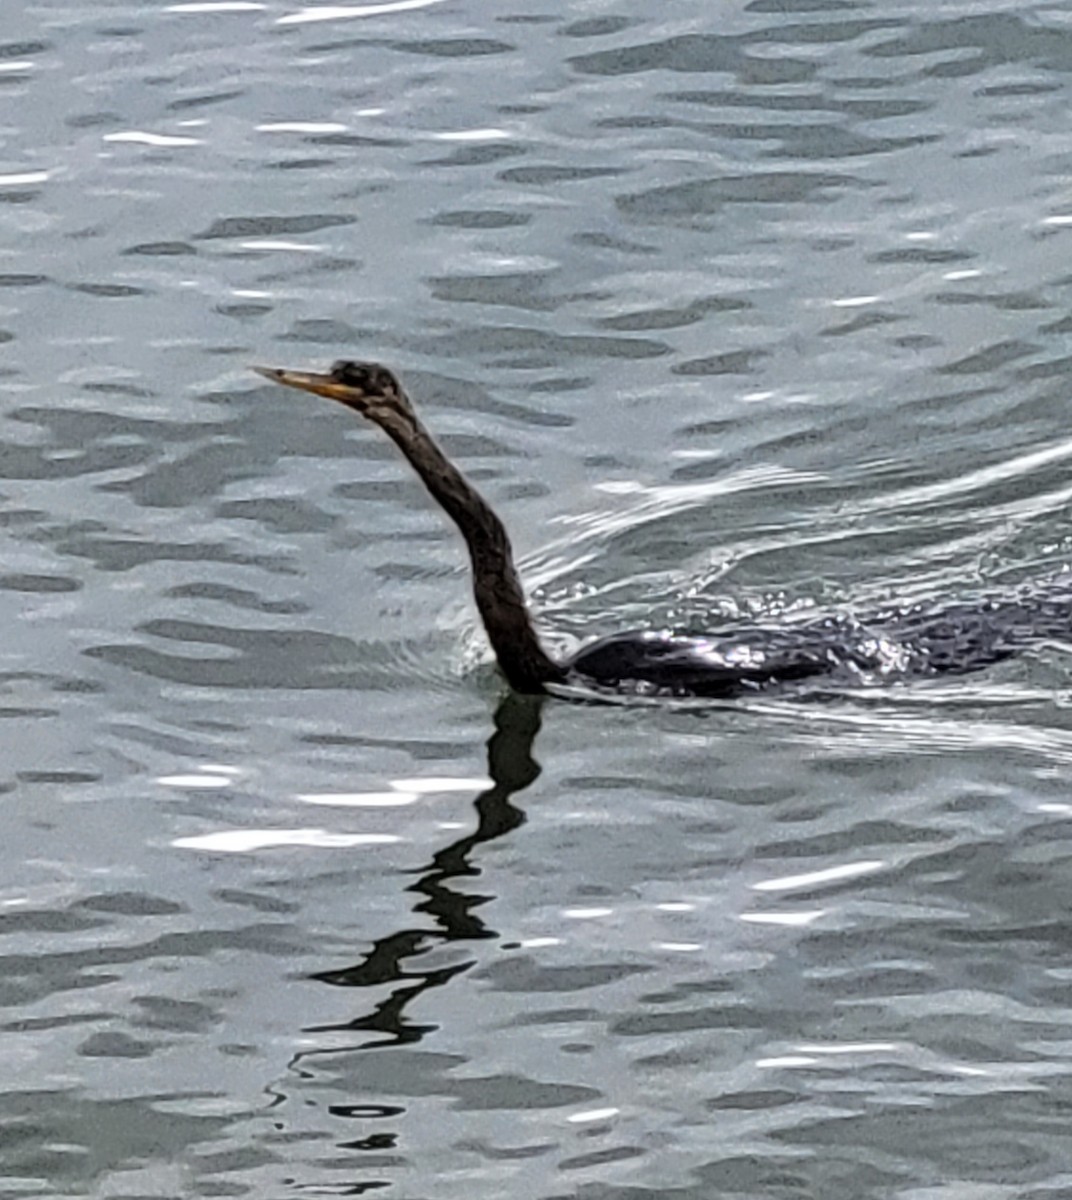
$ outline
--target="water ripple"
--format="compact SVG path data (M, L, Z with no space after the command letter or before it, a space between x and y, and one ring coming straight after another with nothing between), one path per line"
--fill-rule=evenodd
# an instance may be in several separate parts
M464 547L385 440L344 412L256 381L248 364L321 365L345 354L397 365L436 435L503 514L555 646L628 626L708 627L992 593L1062 576L1070 561L1067 410L1069 20L1063 11L958 1L886 6L757 0L745 5L553 9L410 1L339 4L171 3L161 9L79 0L67 6L10 5L0 43L0 90L11 101L0 170L3 607L0 943L5 1187L11 1196L381 1191L438 1196L563 1195L909 1197L937 1186L969 1196L1056 1194L1069 1187L1061 1112L1068 1101L1068 648L1063 639L959 682L722 705L595 706L503 696L472 611Z

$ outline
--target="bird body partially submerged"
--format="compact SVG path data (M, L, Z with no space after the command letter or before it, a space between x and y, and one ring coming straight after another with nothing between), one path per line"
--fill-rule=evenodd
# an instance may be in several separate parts
M1067 637L1072 630L1072 581L1050 584L1012 596L935 608L893 609L857 619L828 616L779 625L731 627L711 634L690 635L638 630L606 636L584 646L568 660L557 662L542 646L527 608L505 526L484 499L438 446L417 415L395 375L380 364L340 361L327 374L258 367L254 370L275 382L336 400L379 426L397 445L439 505L461 531L470 553L475 601L500 668L510 686L522 693L541 693L551 684L577 684L603 691L677 696L730 697L808 680L853 681L964 673L1002 660L1033 641Z
M786 635L786 631L758 627L745 630L728 630L708 635L687 635L651 630L631 631L605 636L581 647L568 663L570 677L576 681L624 692L656 695L725 698L757 691L775 684L788 684L831 672L837 664L831 656L832 644L820 638Z

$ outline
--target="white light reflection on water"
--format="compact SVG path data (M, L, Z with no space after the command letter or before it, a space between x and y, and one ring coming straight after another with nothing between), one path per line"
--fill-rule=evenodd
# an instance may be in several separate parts
M103 135L102 141L113 143L128 143L141 144L156 147L189 147L203 144L203 140L183 135L167 135L135 130Z
M842 881L881 870L888 865L880 860L871 860L827 868L808 873L758 882L752 885L753 889L759 891L784 891L805 889L809 890L822 885Z
M951 1076L957 1079L992 1078L997 1083L997 1076L1006 1075L1010 1080L1021 1080L1021 1084L1009 1083L998 1086L1022 1086L1022 1076L1029 1073L1035 1064L1008 1062L1002 1063L999 1069L950 1061L927 1047L909 1042L863 1042L829 1043L801 1043L788 1048L786 1053L758 1058L755 1065L761 1069L817 1068L824 1071L849 1074L878 1065L894 1063L917 1070L932 1079L943 1076ZM930 1087L940 1090L933 1082Z
M307 253L322 253L328 248L320 244L309 244L282 240L264 239L256 239L240 243L242 249L264 251L277 251Z
M296 13L279 18L276 23L280 25L295 25L337 20L344 20L382 15L426 8L442 2L442 0L390 0L384 3L348 6L336 6L328 5L303 9Z
M511 136L507 131L496 128L479 129L439 132L432 135L436 140L454 142L477 142L506 139Z
M418 800L418 794L411 792L393 791L389 792L345 793L299 793L297 799L304 803L316 805L335 807L384 808L409 806Z
M209 13L214 14L256 12L266 10L268 6L251 0L195 0L195 2L170 5L165 8L165 12L192 14L202 14Z
M584 1124L607 1120L619 1114L621 1110L615 1107L605 1107L607 1108L594 1109L573 1114L566 1118L570 1124Z
M385 834L342 834L314 828L296 828L298 829L230 830L175 839L171 844L177 848L222 853L247 853L268 848L285 847L340 848L394 844L403 841L400 836Z
M744 913L740 914L740 920L747 923L777 925L789 927L802 927L810 924L825 915L827 910L822 909L798 912L784 912Z
M255 127L258 132L296 133L303 134L322 134L343 133L347 131L348 125L336 122L309 122L291 121L260 124Z
M445 776L441 777L418 777L393 780L390 786L405 792L411 792L419 794L480 791L492 786L492 781L484 777L458 777Z
M304 803L343 807L391 808L412 805L421 797L442 794L469 793L479 792L491 786L492 781L483 777L414 777L390 781L390 791L351 792L339 793L300 793L296 798Z
M228 775L207 773L201 774L182 774L157 777L156 782L160 785L182 789L195 790L208 790L224 788L233 786L234 780Z

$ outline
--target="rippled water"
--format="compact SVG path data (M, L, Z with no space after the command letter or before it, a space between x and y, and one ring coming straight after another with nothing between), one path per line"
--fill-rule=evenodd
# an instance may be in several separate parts
M399 366L432 427L507 518L549 635L559 644L634 624L711 625L721 618L996 592L1069 565L1072 19L1061 5L763 0L741 5L400 0L355 6L47 0L5 7L0 43L0 331L3 664L0 934L0 1197L390 1195L611 1200L783 1197L1026 1200L1072 1196L1067 1114L1072 1100L1072 733L1069 648L1055 644L956 683L695 709L540 704L503 695L472 614L461 546L384 440L338 409L258 381L247 364L321 365L344 353Z

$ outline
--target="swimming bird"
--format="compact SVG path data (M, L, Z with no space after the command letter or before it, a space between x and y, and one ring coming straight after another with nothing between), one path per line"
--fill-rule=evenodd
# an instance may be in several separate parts
M394 372L377 363L339 360L325 373L257 366L252 369L274 382L335 400L378 426L398 447L436 501L460 531L468 547L476 605L500 669L510 686L520 693L541 693L554 684L578 685L598 691L685 697L731 697L803 681L865 681L964 673L998 662L1033 642L1066 636L1072 627L1072 582L1060 579L1004 597L990 597L942 606L895 607L856 618L833 614L795 623L729 626L707 636L635 629L598 638L562 661L547 653L532 623L505 526L487 502L431 437Z

